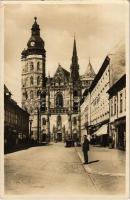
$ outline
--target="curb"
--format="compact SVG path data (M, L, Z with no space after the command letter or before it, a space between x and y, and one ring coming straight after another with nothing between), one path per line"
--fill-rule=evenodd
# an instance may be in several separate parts
M125 173L114 173L100 172L95 171L91 169L88 165L84 165L84 167L88 174L92 174L104 176L113 176L118 177L116 176L121 177L125 177ZM78 152L76 148L75 148L80 159L82 163L84 162L83 158L80 153L79 150Z

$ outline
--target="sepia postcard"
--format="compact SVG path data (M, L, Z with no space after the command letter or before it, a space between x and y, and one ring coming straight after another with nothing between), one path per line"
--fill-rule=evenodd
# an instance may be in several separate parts
M91 199L129 199L129 144L130 140L129 133L129 38L129 2L124 0L104 0L98 1L94 0L72 1L10 1L0 1L0 67L1 71L0 76L1 101L0 126L1 133L0 138L0 199L76 199L80 200Z

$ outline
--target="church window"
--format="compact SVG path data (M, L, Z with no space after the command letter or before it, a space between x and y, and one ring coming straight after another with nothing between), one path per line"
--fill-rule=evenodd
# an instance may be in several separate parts
M30 91L30 99L33 99L33 91Z
M56 107L59 108L63 107L63 98L62 94L58 93L56 97Z
M73 124L76 125L77 123L76 117L74 117L73 120Z
M34 67L34 66L33 62L30 62L30 71L33 71Z
M46 125L46 119L44 118L42 118L42 124L45 125Z
M30 80L30 85L33 85L33 77L31 75Z
M73 94L74 96L78 96L78 94L77 90L74 90Z
M37 79L37 85L41 84L40 83L40 76L38 76Z
M37 62L37 71L41 70L40 69L40 62Z

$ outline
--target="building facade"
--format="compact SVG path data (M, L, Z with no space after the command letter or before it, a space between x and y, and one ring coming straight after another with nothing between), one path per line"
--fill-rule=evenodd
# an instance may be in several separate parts
M78 58L77 54L76 41L74 37L72 56L72 60L70 66L70 72L65 69L60 65L57 68L55 73L53 77L46 77L45 72L46 72L45 67L46 54L45 53L44 43L40 36L40 29L35 17L35 21L32 27L31 32L31 37L27 44L27 49L22 52L22 90L22 104L23 108L27 110L30 114L32 122L32 127L31 129L33 134L32 137L40 141L44 141L46 139L56 141L65 141L68 136L76 140L79 140L81 136L81 129L80 106L80 102L82 98L85 88L89 89L90 86L95 76L95 74L90 62L89 63L86 73L80 77L79 70Z
M11 94L7 87L5 85L4 88L4 139L5 149L6 147L10 147L10 148L14 146L18 143L19 140L23 141L24 140L28 140L29 138L29 115L26 111L19 107L15 101L11 98Z
M89 134L93 137L98 137L100 144L106 146L107 144L109 133L109 127L108 129L109 121L109 97L107 92L109 88L109 73L110 69L109 68L109 64L110 60L108 56L107 56L104 61L101 67L95 77L89 89L86 93L86 96L81 106L81 126L83 129L82 133L84 134L85 133Z
M109 96L110 114L110 121L109 134L111 138L112 147L118 148L121 149L125 149L126 147L126 75L123 75L117 82L112 85L108 91Z

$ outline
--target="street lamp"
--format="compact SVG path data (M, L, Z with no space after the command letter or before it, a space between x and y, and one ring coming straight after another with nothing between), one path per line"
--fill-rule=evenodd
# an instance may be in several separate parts
M31 134L32 122L34 120L30 119L29 122L30 126L28 127L30 128L29 133L29 142L31 138Z

